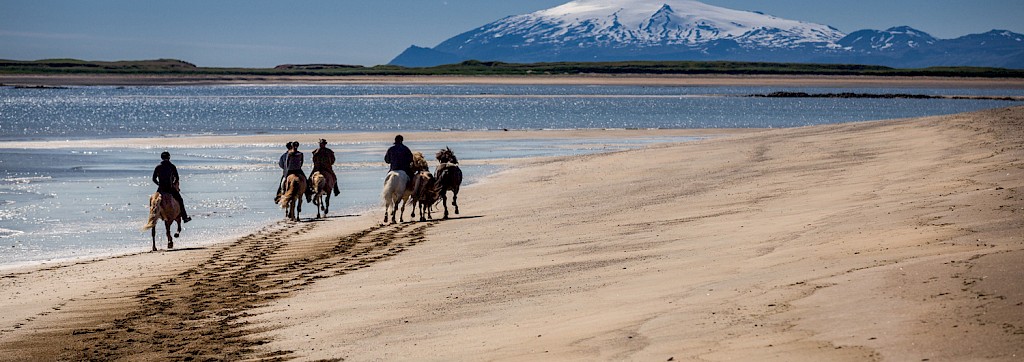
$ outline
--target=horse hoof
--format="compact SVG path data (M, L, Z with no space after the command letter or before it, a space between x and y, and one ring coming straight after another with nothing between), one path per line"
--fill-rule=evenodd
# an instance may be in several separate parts
M180 238L179 233L176 233L172 236L174 236L174 238L179 238L179 236Z
M154 252L158 251L158 249L154 247L151 251Z
M169 242L167 246L169 250L170 249L173 249L174 245L173 242Z

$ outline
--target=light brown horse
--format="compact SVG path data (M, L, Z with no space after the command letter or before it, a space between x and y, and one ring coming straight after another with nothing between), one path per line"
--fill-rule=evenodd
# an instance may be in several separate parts
M328 173L322 173L318 171L313 173L310 179L313 191L312 203L317 206L317 219L321 218L321 210L323 211L323 215L325 218L329 210L331 191L333 190L336 180Z
M306 188L306 181L301 177L294 174L289 174L285 181L279 201L280 206L285 210L285 218L295 221L299 221L299 215L301 212L302 199Z
M147 223L143 226L142 231L151 230L152 242L152 251L157 251L155 240L156 230L155 228L157 220L163 220L165 225L165 229L168 242L167 248L172 249L174 245L170 229L173 222L177 222L177 232L172 235L176 238L179 237L181 230L181 223L180 206L170 193L155 192L150 198L149 203L150 209Z

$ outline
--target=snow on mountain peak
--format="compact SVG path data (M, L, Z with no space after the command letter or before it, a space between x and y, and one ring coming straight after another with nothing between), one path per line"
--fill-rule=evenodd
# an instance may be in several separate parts
M598 38L603 36L607 39L625 42L670 44L697 44L726 39L763 46L789 47L803 43L833 43L846 35L826 25L783 19L761 13L723 8L691 0L576 0L556 7L506 19L517 24L539 23L560 29L540 33L533 27L534 41L554 42L564 35L573 38ZM500 37L505 31L497 31L494 35Z

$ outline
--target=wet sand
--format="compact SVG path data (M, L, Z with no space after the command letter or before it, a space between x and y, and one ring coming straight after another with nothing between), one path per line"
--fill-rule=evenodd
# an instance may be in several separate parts
M404 360L798 360L865 361L1017 360L1024 355L1024 120L1024 106L959 115L735 133L726 137L598 155L513 160L514 167L460 192L460 214L450 219L379 226L381 214L334 216L322 221L275 224L229 244L0 271L0 360L183 360L187 359Z

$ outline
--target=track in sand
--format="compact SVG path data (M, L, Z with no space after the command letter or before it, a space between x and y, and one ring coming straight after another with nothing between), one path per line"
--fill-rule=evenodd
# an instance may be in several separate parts
M67 324L67 328L46 332L28 346L22 345L19 349L30 352L26 357L45 357L54 350L51 343L59 341L64 346L56 358L62 360L111 360L125 358L136 360L253 360L279 360L294 357L291 351L266 350L259 347L271 341L260 335L267 330L246 320L253 316L249 311L302 289L319 279L346 274L395 255L425 240L425 232L437 222L372 227L334 240L306 236L319 226L320 222L293 223L281 222L238 240L213 252L208 259L170 278L142 290L114 311L88 312L86 319ZM33 355L37 350L44 355Z

